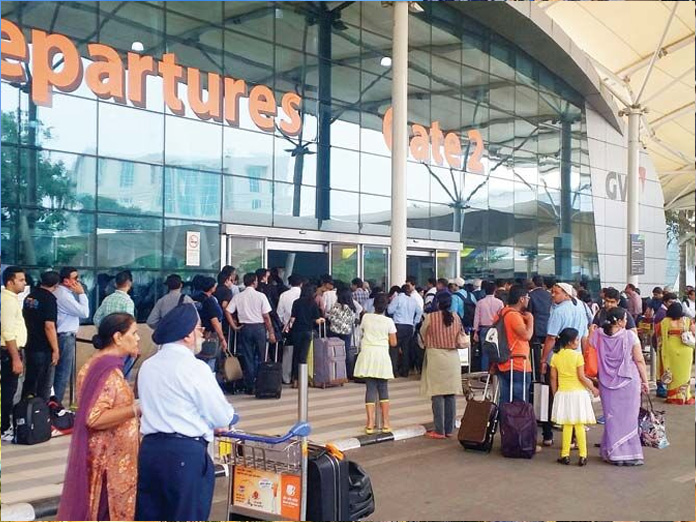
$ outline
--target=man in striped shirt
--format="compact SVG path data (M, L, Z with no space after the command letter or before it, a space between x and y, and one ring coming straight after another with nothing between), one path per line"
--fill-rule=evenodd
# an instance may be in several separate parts
M353 294L353 298L364 310L365 304L370 298L370 294L364 287L363 281L359 278L354 278L351 283L351 289Z
M93 319L94 325L98 328L103 318L112 313L126 313L135 316L135 305L128 293L132 287L132 275L130 271L122 271L116 275L115 280L116 290L105 298L95 313Z
M474 332L474 342L477 344L482 343L489 328L491 328L497 316L504 306L503 302L499 299L495 297L496 287L495 283L491 281L486 281L482 284L482 288L485 292L486 296L477 302L475 311L473 328ZM481 355L481 370L486 372L489 368L489 363L487 355L479 348Z

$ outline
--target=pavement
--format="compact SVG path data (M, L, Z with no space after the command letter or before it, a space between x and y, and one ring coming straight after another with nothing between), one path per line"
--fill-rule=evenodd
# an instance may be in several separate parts
M36 446L20 446L2 441L2 503L28 502L58 496L61 492L70 441L70 436L61 436ZM309 420L312 427L311 439L322 443L354 438L362 435L365 422L364 398L365 388L363 384L349 383L341 387L322 389L309 388ZM269 434L283 434L293 425L297 418L298 391L284 386L281 400L260 400L244 395L227 396L240 416L239 428L245 431ZM419 395L419 381L414 377L409 379L399 378L389 384L392 403L392 429L432 422L430 403Z

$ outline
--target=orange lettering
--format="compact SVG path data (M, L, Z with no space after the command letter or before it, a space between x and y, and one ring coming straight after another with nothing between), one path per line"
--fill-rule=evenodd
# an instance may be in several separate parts
M156 75L156 65L153 56L142 56L138 53L128 52L128 97L133 105L144 109L146 105L146 83L144 79L146 75Z
M295 93L289 92L283 96L281 103L283 110L290 119L290 121L282 120L279 125L281 130L286 134L290 136L295 136L299 135L302 125L302 121L298 110L301 103L301 97Z
M444 145L445 157L447 162L453 169L461 169L461 162L462 150L459 136L451 131L445 136Z
M443 133L440 129L439 123L440 122L436 121L432 123L430 135L431 136L432 150L433 157L437 165L442 165L443 161L443 158L440 151L444 137Z
M20 29L15 24L2 18L1 23L2 42L1 45L1 77L5 80L19 82L26 82L26 75L22 62L26 62L28 58L28 46L24 37ZM10 63L6 59L18 60L21 63Z
M176 57L174 53L165 53L159 63L159 72L163 79L163 88L164 98L167 105L172 112L177 115L185 115L185 110L183 102L178 98L177 87L179 81L183 79L183 68L176 64Z
M467 133L468 139L475 144L475 148L467 163L468 170L475 172L483 172L483 165L480 160L483 152L483 140L480 131L471 128Z
M383 135L386 145L391 152L392 146L392 126L393 112L392 107L389 107L385 113L383 119Z
M85 73L86 80L88 85L95 95L101 99L107 99L112 98L121 103L125 103L124 78L124 71L123 64L119 55L113 48L100 44L88 44L88 51L90 55L96 61L88 66ZM104 59L104 61L96 60L99 58Z
M200 82L201 72L195 68L188 68L187 80L188 82L188 100L192 110L199 118L203 120L212 119L219 122L222 121L222 103L221 78L219 74L213 73L208 73L208 101L203 103Z
M239 96L246 96L247 92L246 82L243 80L236 80L225 76L224 81L225 103L225 119L230 126L239 127Z
M82 80L83 68L80 55L74 44L66 36L55 34L49 35L41 30L32 30L33 54L33 64L32 97L35 103L42 106L50 107L52 102L52 86L64 92L71 92L78 88ZM53 60L56 54L63 54L63 65L60 73L53 70Z
M250 90L249 99L249 110L252 121L262 130L266 131L270 131L274 130L274 119L277 113L277 107L273 93L269 87L261 85L257 85Z
M425 127L421 125L415 124L412 127L414 135L410 143L410 150L413 157L415 159L422 162L427 162L430 158L428 133Z

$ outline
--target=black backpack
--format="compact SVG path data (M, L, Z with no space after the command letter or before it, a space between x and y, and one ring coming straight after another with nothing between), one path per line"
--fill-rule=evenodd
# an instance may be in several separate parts
M75 420L75 413L63 407L60 401L55 397L51 397L48 403L50 414L51 424L53 428L63 434L68 434L72 432Z
M483 350L485 350L489 358L490 363L506 363L510 358L510 348L504 324L504 316L511 312L509 310L506 314L501 314L498 320L493 327L489 329L483 342Z
M37 397L29 397L21 400L14 406L13 410L14 444L32 445L48 441L51 437L52 428L49 407L44 399Z
M472 328L474 323L475 314L476 306L476 301L474 296L469 292L467 292L467 296L466 298L459 293L455 291L452 295L457 297L463 301L463 316L459 316L462 322L463 327L468 328Z

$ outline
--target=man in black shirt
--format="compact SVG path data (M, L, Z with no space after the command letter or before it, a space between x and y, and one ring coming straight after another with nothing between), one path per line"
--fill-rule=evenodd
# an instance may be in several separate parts
M606 319L608 311L619 306L621 294L616 288L610 287L604 290L604 306L596 315L593 321L593 327L602 327L603 323ZM636 324L631 314L627 313L626 318L627 323L626 325L626 329L636 331Z
M27 328L28 336L27 343L25 347L26 365L26 372L23 393L23 398L30 395L40 397L46 400L50 398L54 377L55 367L59 358L59 349L56 325L57 321L57 300L53 293L57 288L60 282L60 275L54 271L47 271L41 275L41 285L33 290L24 301L23 314Z
M537 274L532 280L534 287L529 293L529 298L528 311L534 316L534 330L531 344L533 350L534 364L536 375L540 375L541 356L543 344L547 334L547 328L552 305L552 298L551 293L546 290L544 278Z

